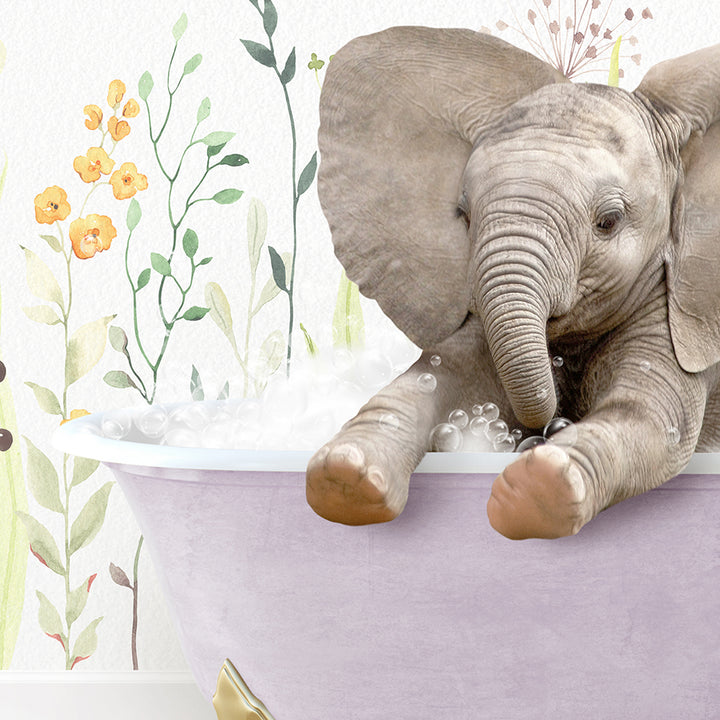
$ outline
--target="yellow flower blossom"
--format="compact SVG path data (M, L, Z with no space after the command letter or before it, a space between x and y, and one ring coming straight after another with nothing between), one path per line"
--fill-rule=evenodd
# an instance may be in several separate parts
M134 163L126 162L110 176L110 183L112 187L115 198L121 200L127 199L135 195L135 192L145 190L148 186L147 176L139 173Z
M123 117L132 118L136 117L140 111L140 107L136 100L130 98L126 103L123 109L122 114Z
M70 412L70 417L62 420L60 424L63 424L77 418L89 415L90 414L87 410L81 409L77 409Z
M117 79L110 82L107 100L110 107L115 108L119 105L122 100L126 90L126 85L121 81Z
M38 223L51 224L59 220L63 220L67 217L71 210L70 204L67 201L67 194L63 189L58 186L52 186L36 196L34 202L36 219Z
M84 114L88 115L88 119L85 120L85 125L88 129L93 130L97 129L102 121L103 115L102 109L96 105L92 104L84 107Z
M73 167L84 182L89 183L97 181L100 177L101 173L107 176L111 172L116 162L110 158L103 148L93 147L88 149L86 156L80 156L76 157L73 163Z
M75 255L80 259L87 259L93 257L96 253L110 248L112 240L116 237L117 233L109 217L95 214L91 214L84 218L78 218L70 224L69 235Z
M113 116L109 119L107 124L110 134L114 141L119 141L128 135L131 129L129 123L124 120L118 120L118 118Z

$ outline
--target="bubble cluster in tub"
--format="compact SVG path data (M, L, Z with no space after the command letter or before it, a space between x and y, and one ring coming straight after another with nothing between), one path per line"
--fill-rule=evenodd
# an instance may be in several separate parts
M289 379L281 372L270 378L260 397L150 405L104 413L95 430L105 438L171 446L261 450L315 450L332 437L380 388L407 369L417 359L405 349L390 346L386 355L373 349L354 354L342 349L315 358L294 368ZM547 425L542 435L524 439L520 428L512 428L501 418L499 408L493 402L478 402L468 409L456 408L450 412L446 421L435 426L429 435L429 449L436 452L507 452L520 451L547 441L563 428L563 444L573 443L573 424L563 418L556 418ZM388 412L380 415L377 422L383 432L394 433L401 429L401 421L394 413ZM428 394L437 391L438 379L431 371L418 375L418 390ZM430 365L433 371L443 363L440 355L430 357Z

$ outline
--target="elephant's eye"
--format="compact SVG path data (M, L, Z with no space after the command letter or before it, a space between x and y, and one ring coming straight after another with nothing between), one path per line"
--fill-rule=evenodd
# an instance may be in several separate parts
M466 193L463 192L459 201L456 209L456 213L457 217L462 217L468 229L470 224L469 215L469 204Z
M601 214L597 219L596 226L599 231L604 234L609 234L621 223L624 217L623 212L616 210Z

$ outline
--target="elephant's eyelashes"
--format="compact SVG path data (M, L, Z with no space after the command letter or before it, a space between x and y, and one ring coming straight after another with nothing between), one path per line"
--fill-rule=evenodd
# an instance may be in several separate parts
M461 196L456 209L456 213L457 217L462 217L467 227L469 228L470 221L469 220L469 205L466 193L464 191Z
M596 222L596 228L603 234L609 234L621 223L624 218L624 214L620 211L613 211L604 213L599 216Z

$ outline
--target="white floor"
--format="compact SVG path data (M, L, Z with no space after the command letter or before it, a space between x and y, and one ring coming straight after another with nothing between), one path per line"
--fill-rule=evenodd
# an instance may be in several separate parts
M179 673L34 673L0 672L0 719L5 720L128 720L217 720L214 709L210 701L203 697L189 674Z

